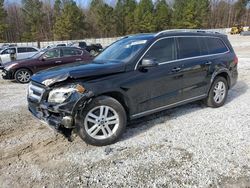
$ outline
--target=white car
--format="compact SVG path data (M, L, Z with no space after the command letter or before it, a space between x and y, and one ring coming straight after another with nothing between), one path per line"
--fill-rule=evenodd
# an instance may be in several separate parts
M58 44L54 44L46 46L44 49L52 48L57 47L64 47L69 45L65 43L60 43Z
M39 50L38 48L32 47L10 47L5 49L0 52L0 62L2 65L6 63L11 61L11 54L14 54L16 60L25 59L30 57L37 53Z

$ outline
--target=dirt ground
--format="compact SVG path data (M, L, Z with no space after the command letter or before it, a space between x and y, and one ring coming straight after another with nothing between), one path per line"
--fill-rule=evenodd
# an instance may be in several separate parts
M243 187L250 187L250 92L249 88L250 82L250 37L232 36L230 39L239 58L239 79L237 85L230 91L226 105L218 109L207 108L200 102L193 103L169 110L132 122L120 141L116 144L104 147L96 147L85 144L79 137L75 137L74 142L68 142L66 139L32 117L27 108L26 97L27 85L21 85L11 81L0 80L0 187Z

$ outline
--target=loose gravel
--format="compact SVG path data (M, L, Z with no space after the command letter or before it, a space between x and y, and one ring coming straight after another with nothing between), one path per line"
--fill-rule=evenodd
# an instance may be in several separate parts
M131 122L121 140L115 144L103 147L96 147L87 145L77 136L73 142L69 142L62 136L57 134L32 117L27 109L26 96L26 85L22 85L9 81L0 80L0 187L250 187L250 93L249 89L250 83L250 38L235 36L230 38L239 58L239 79L237 84L229 93L227 103L219 109L208 108L200 102L193 103L172 109Z

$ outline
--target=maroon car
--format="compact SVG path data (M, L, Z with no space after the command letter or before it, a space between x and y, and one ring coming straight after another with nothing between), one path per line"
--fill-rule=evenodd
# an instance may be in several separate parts
M20 83L27 83L30 81L30 77L35 73L42 70L61 65L72 63L79 61L83 61L83 63L88 61L92 59L91 55L85 50L79 48L73 47L54 47L56 48L42 50L33 56L27 59L6 63L3 68L3 79L14 79Z

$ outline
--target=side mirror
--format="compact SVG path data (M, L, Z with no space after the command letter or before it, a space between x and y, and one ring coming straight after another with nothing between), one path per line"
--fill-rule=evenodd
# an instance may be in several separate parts
M45 61L46 59L46 57L45 59L42 55L39 59L41 61Z
M154 67L158 66L158 62L153 59L143 59L140 65L140 68L147 68Z

